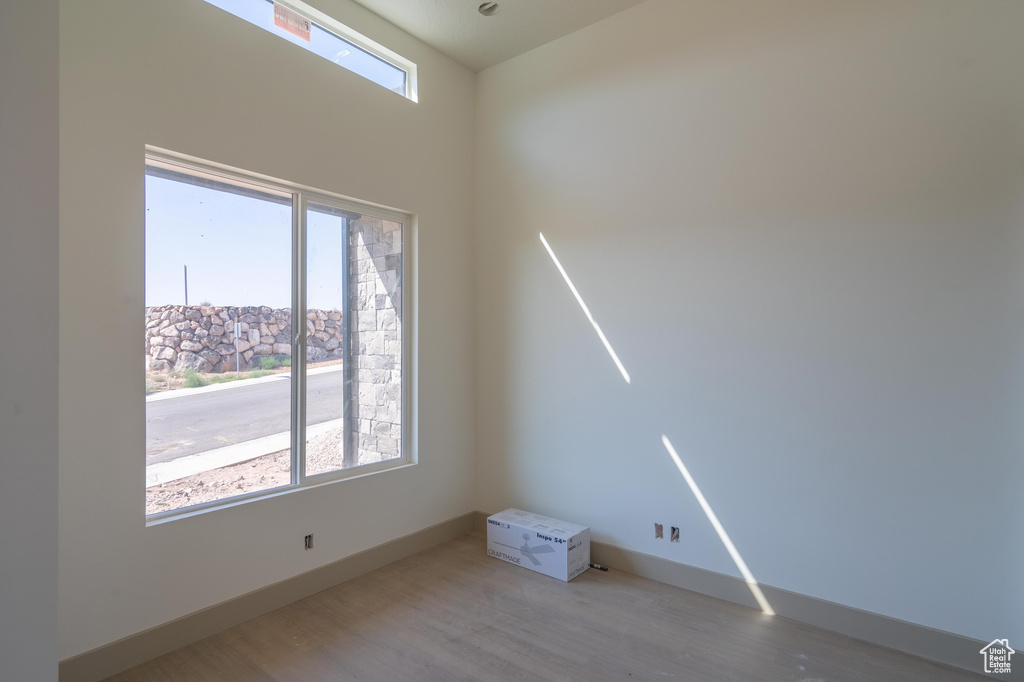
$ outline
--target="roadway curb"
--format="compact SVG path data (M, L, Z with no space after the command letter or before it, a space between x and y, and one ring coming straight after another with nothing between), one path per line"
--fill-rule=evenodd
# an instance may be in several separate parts
M204 452L146 466L146 488L166 483L193 475L243 462L276 452L290 448L290 432L283 432ZM344 418L315 424L307 429L307 439L311 438L336 428L342 428Z
M272 382L281 379L290 379L291 373L284 373L256 378L209 385L196 388L184 388L146 395L146 403L170 399L187 397L193 395L208 393ZM344 368L340 365L312 369L306 372L306 377L327 373L340 371Z

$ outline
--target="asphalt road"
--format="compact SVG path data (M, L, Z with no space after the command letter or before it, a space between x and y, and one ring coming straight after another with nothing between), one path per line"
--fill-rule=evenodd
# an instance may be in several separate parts
M150 402L146 403L146 465L171 460L286 431L290 429L290 380L282 378L274 381ZM307 380L307 421L310 425L341 418L343 414L342 372L330 372L309 376Z

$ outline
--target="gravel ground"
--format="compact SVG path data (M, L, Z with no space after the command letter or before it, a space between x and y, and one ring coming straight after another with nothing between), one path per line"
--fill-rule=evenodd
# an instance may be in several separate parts
M147 488L146 493L146 514L151 514L222 499L252 492L267 490L290 483L290 450L283 450L250 460ZM342 428L337 428L313 438L306 443L307 472L313 474L336 470L342 467Z

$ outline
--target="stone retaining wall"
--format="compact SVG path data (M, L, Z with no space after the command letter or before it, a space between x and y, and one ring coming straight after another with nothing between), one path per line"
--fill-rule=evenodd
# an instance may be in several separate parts
M280 360L291 355L292 322L290 310L256 306L238 307L169 305L146 308L145 350L147 370L168 371L172 369L217 373L236 370L235 322L241 322L241 332L236 349L241 354L240 370L259 369L262 357L274 357ZM307 315L307 362L319 362L342 358L342 314L335 310L308 310Z

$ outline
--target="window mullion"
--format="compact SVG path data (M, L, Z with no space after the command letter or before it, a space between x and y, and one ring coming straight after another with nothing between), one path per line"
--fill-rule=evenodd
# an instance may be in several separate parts
M294 486L304 482L306 475L305 459L306 429L306 294L305 287L307 258L306 249L306 196L301 192L295 192L293 199L293 267L292 290L293 305L292 320L292 357L291 368L292 402L291 425L292 444L291 451L291 481Z
M353 277L349 255L351 236L351 220L343 217L342 259L343 279L343 309L342 313L343 339L344 422L345 436L343 440L343 467L348 468L357 465L358 441L359 437L358 420L359 416L353 408L354 402L352 393L356 384L353 358L355 354L352 349L352 302L356 293L353 289Z

